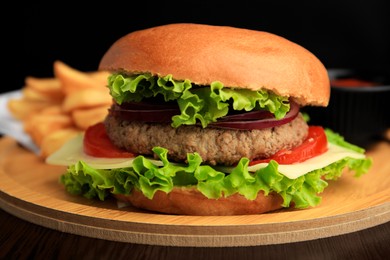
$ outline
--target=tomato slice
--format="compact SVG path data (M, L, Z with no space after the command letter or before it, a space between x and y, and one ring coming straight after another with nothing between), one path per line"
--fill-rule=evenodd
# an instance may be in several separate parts
M114 158L120 158L135 157L136 154L126 151L117 147L112 143L107 135L104 124L100 122L89 127L85 132L83 142L84 152L88 155L95 157Z
M300 145L290 150L286 149L282 149L269 158L256 160L252 160L248 165L254 165L260 163L267 163L271 160L274 160L280 164L292 164L301 162L319 155L327 151L327 140L326 135L323 128L319 126L310 126L309 128L308 135L304 142Z

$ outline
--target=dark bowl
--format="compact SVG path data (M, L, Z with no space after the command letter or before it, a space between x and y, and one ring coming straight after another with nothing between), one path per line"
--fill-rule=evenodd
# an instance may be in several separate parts
M368 146L379 139L384 138L385 133L390 126L390 71L366 70L329 69L328 72L331 83L331 95L328 107L305 107L301 110L308 114L310 118L309 124L314 125L321 125L341 134L347 141L366 148Z

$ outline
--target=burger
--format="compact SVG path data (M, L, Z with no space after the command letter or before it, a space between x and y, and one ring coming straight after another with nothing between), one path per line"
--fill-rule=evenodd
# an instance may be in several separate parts
M331 181L336 180L346 171L353 171L356 177L368 172L372 160L366 156L364 149L347 142L337 133L317 125L309 125L309 116L300 110L304 106L327 106L330 95L330 84L326 68L316 56L303 47L280 36L267 32L234 27L187 23L175 23L134 31L122 37L112 44L100 61L99 70L110 71L107 86L113 102L104 121L91 126L81 135L70 141L54 154L47 158L48 163L68 166L60 180L68 192L92 199L114 198L139 209L166 214L193 215L234 215L259 214L286 208L302 209L318 206L321 201L321 194Z

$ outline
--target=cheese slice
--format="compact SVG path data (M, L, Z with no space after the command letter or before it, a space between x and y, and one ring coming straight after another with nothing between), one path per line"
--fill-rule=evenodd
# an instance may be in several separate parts
M111 169L118 168L131 167L133 162L134 158L109 158L93 157L88 155L84 153L83 148L83 135L78 135L67 142L57 151L46 158L46 163L50 164L55 165L67 166L75 164L79 161L83 161L87 164L93 168L98 169ZM163 164L160 160L148 159L153 163L158 166L163 166Z
M67 166L75 164L79 161L83 161L95 169L109 169L131 167L134 158L99 158L86 155L83 151L83 135L79 135L66 143L61 148L46 159L46 163L54 165L58 165ZM279 163L278 171L282 174L291 179L295 179L311 171L325 167L337 161L347 157L358 159L364 159L365 155L336 145L329 142L327 152L315 157L300 163L285 165ZM267 163L261 163L256 165L247 167L250 172L254 172L267 166ZM163 165L161 161L153 159L149 159L154 165L161 166ZM219 167L218 170L222 170L229 173L234 167Z
M291 179L295 179L305 174L314 170L323 168L335 162L344 158L348 157L356 159L361 159L365 158L365 155L345 148L328 142L328 148L327 152L315 157L309 159L305 161L300 163L292 164L287 165L279 164L278 171L287 177ZM267 165L266 163L263 163L248 167L249 172L253 172Z

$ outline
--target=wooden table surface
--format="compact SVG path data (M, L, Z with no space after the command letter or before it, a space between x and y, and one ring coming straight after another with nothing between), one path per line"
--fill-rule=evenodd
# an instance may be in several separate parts
M94 238L80 236L49 229L20 219L0 209L0 259L154 259L251 259L360 259L387 259L390 254L390 222L356 232L343 235L301 242L271 245L244 247L219 247L215 248L193 247L176 247L145 245L110 241Z
M94 236L82 236L35 224L27 219L18 218L12 212L8 212L6 207L0 210L0 259L238 259L361 259L388 259L390 252L390 225L389 221L353 232L303 241L273 244L249 246L210 247L196 246L175 246L153 245L107 240Z

